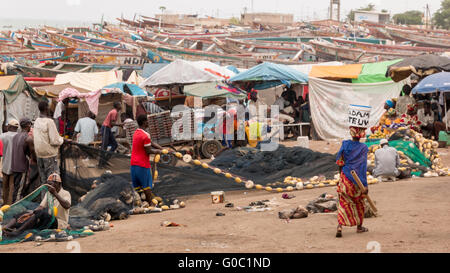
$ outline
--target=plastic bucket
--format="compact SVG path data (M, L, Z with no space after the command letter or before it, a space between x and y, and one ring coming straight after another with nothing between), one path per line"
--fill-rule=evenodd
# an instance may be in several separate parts
M356 105L349 105L348 114L348 123L349 127L353 127L368 128L369 126L371 108L370 106Z

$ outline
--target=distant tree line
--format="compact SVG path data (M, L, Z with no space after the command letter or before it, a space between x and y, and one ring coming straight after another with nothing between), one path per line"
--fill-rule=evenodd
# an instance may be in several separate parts
M450 0L443 0L441 3L441 8L434 14L433 21L434 25L441 28L446 29L450 29Z
M395 14L393 17L395 24L412 25L422 25L423 23L422 19L423 15L422 11L412 10L411 11L407 11L403 13Z
M432 19L433 23L436 27L446 29L450 29L450 0L442 0L440 9L435 13ZM392 18L395 24L414 25L423 25L423 12L416 10L411 10L403 13L395 14ZM366 6L361 7L355 10L351 10L347 15L347 20L351 22L355 21L355 11L375 11L375 5L371 3ZM384 13L388 12L385 8L380 11Z

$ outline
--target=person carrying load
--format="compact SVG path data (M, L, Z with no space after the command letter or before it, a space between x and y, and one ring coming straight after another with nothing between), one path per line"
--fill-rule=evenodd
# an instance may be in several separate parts
M368 124L369 116L362 111L352 109L352 104L349 111L349 120L351 140L344 140L340 149L337 155L337 164L340 170L340 179L337 186L337 191L339 196L338 209L338 224L336 237L342 237L342 226L357 226L357 233L367 232L369 230L362 226L364 217L364 195L368 193L368 188L366 172L367 172L367 160L368 148L365 144L360 142L360 139L365 137L367 127L361 127L364 122ZM364 186L364 192L359 188L351 173L354 170Z

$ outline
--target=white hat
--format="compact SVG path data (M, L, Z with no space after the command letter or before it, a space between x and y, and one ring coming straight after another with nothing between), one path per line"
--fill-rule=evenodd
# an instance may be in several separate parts
M387 144L388 144L388 140L387 139L383 139L380 141L380 145Z
M9 126L19 127L19 122L15 119L11 119L8 123Z

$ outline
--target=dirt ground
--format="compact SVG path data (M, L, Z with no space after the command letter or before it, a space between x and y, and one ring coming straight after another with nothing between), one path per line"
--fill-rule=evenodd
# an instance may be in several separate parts
M311 214L306 218L287 221L278 218L278 212L284 209L294 208L299 205L305 206L308 202L324 192L336 194L335 188L330 187L292 192L296 197L289 200L282 199L281 194L255 190L245 190L225 193L226 202L234 203L235 208L225 208L225 204L212 204L210 195L191 196L180 200L186 200L186 208L182 209L144 215L133 215L127 220L113 222L114 226L111 230L99 232L92 236L75 240L79 243L79 251L83 253L92 252L150 252L154 253L177 252L181 253L242 252L402 252L450 252L450 212L449 208L450 184L450 176L436 178L420 178L370 185L369 192L380 213L379 217L366 219L364 224L370 231L366 233L357 234L354 228L344 228L343 238L335 238L337 221L335 213L319 214ZM38 246L36 242L0 246L0 252L71 252L74 243L60 242L48 242ZM273 204L270 211L258 212L237 211L236 206L247 206L251 201L271 200ZM332 142L314 141L309 143L311 149L323 152L335 153L339 149L340 143ZM440 149L446 166L450 166L449 149ZM166 220L185 225L181 227L163 227L159 224ZM216 212L223 212L225 216L216 216ZM289 147L295 142L288 142Z

